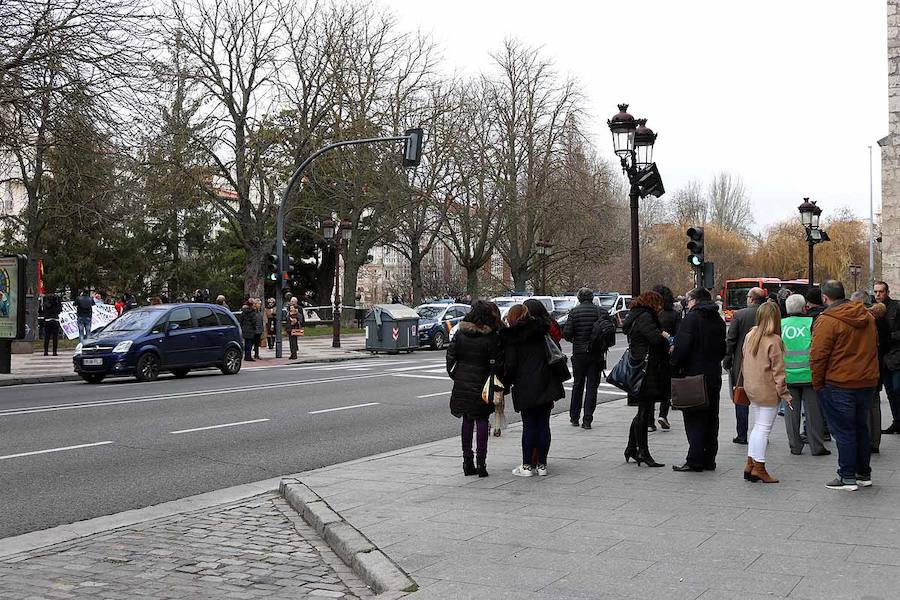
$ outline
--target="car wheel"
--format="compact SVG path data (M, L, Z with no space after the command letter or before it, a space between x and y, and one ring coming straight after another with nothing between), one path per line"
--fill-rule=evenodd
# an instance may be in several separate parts
M175 378L183 378L187 376L190 370L191 369L185 368L181 368L179 369L174 369L172 372Z
M98 384L102 382L105 377L105 374L89 373L82 373L81 378L86 382L90 384Z
M156 380L160 372L160 361L156 354L151 352L147 352L140 357L136 367L135 376L138 381L144 382Z
M241 352L234 348L229 348L225 353L223 363L220 369L223 374L230 375L236 374L240 371L242 363L242 356Z
M445 335L442 331L438 331L435 335L432 342L432 348L435 350L440 350L444 348L446 341Z

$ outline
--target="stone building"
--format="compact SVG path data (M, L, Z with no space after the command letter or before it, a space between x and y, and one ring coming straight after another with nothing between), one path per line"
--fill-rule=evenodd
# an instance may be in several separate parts
M900 286L900 0L887 0L887 29L889 116L889 134L877 143L881 146L882 168L882 208L881 221L882 243L882 279Z

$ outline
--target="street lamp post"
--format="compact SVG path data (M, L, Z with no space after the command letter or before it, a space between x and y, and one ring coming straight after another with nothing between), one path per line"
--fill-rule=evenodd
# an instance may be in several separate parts
M808 246L808 282L811 287L814 283L814 246L819 243L829 240L826 232L819 226L822 209L812 202L808 198L804 198L804 202L798 207L801 217L801 221L806 231L806 238Z
M853 289L855 292L858 288L858 280L861 273L862 268L860 265L851 264L849 267L849 272L853 279Z
M338 225L329 217L322 222L322 230L323 236L327 242L331 242L334 248L335 258L333 320L333 348L340 348L341 309L340 280L340 265L342 246L344 240L350 241L352 236L352 224L348 219L342 219Z
M628 104L618 104L619 112L607 122L613 137L614 151L619 158L623 172L627 175L630 185L629 197L630 203L631 257L631 291L634 298L640 294L639 208L639 199L650 195L658 197L665 193L662 181L656 166L652 159L653 149L657 135L646 126L647 119L636 119L627 112Z
M541 295L547 295L547 278L546 273L547 261L552 251L553 244L549 241L543 240L536 241L537 252L540 257L542 274L541 277Z

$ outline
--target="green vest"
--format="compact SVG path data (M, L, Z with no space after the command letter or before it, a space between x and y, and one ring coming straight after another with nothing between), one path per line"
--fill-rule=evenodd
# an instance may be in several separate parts
M811 372L809 358L809 353L812 337L811 330L813 322L813 317L790 316L781 320L782 336L786 351L785 357L786 375L786 383L791 384L811 384Z

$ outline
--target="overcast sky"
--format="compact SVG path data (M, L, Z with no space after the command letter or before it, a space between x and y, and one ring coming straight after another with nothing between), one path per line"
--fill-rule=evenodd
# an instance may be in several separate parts
M869 217L869 167L867 146L873 145L875 208L880 207L879 150L876 141L888 133L886 9L884 0L804 0L747 2L683 0L583 1L486 0L474 1L382 0L397 16L404 27L430 33L442 49L446 70L473 74L490 66L489 52L497 51L507 36L542 48L562 72L576 76L583 83L595 143L604 156L613 157L606 119L615 114L617 102L629 102L631 115L648 118L648 126L659 134L654 155L670 194L691 178L706 180L722 169L741 176L750 192L757 226L795 217L803 196L817 200L825 212L847 205L860 217Z

